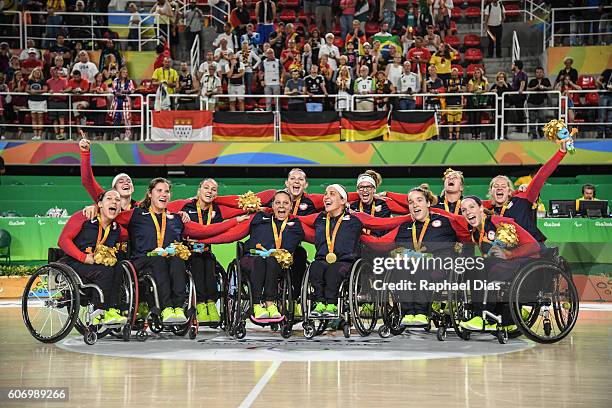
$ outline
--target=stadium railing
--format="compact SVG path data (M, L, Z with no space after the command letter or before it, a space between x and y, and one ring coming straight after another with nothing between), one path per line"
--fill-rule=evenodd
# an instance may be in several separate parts
M570 108L569 103L565 103L563 107L563 116L570 127L580 126L581 131L605 133L607 129L612 129L612 123L606 119L612 116L612 92L605 90L581 89L583 90L568 90L566 99L572 99L575 105ZM574 121L570 121L570 116L567 114L570 109L574 111ZM601 101L605 99L610 105L603 105Z
M23 22L23 16L21 12L13 10L4 10L0 15L3 18L0 18L0 32L3 33L1 37L2 41L9 41L14 40L18 41L19 47L21 49L23 49L25 44L22 32Z
M520 127L527 126L528 133L531 126L541 127L545 125L548 121L532 123L529 122L529 111L546 111L557 112L550 119L561 119L563 114L562 105L562 96L559 91L553 90L551 91L525 91L520 93L515 91L503 93L500 99L501 115L500 134L502 140L509 132L505 131L511 127ZM529 95L548 95L545 99L544 106L538 107L528 106ZM514 105L513 98L518 95L527 96L522 106L518 107L509 105ZM517 122L512 116L519 111L523 111L525 116L525 121L521 123Z
M551 33L549 46L563 46L566 38L569 40L567 45L574 46L585 44L589 37L595 37L594 45L599 45L602 41L600 36L607 38L612 38L612 6L608 5L600 9L600 7L577 7L555 8L551 9ZM582 12L588 16L578 18L574 17L576 12ZM568 19L567 19L570 14L574 14Z

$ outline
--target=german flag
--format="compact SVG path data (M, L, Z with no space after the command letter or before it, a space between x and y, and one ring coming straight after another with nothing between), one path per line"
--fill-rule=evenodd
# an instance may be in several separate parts
M214 113L213 122L213 141L274 141L275 137L274 128L274 117L272 112L234 112L218 111Z
M426 140L438 135L438 131L437 120L434 112L404 112L394 111L391 116L390 134L387 140L398 141L413 141Z
M233 10L232 10L230 14L229 21L233 32L240 24L241 26L241 22L237 14L237 8Z
M381 140L387 135L388 131L387 122L388 124L388 112L343 112L341 122L342 127L341 132L341 140L346 141L360 141L371 140L379 138Z
M320 112L296 112L290 111L288 112L281 112L281 141L332 141L330 142L340 141L340 122L338 113L334 111Z

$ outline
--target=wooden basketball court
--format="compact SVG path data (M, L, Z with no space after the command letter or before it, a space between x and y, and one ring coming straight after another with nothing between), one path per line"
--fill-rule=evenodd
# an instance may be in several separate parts
M582 306L579 319L572 333L559 343L549 345L533 344L522 338L501 345L491 336L483 335L468 342L451 339L454 335L450 332L447 346L455 347L458 357L401 359L379 359L385 351L368 351L366 356L351 362L342 352L358 346L362 340L356 333L347 341L340 333L329 333L317 338L314 348L337 350L340 361L334 361L327 353L326 361L288 361L303 351L279 350L273 341L246 347L236 354L236 361L181 359L181 345L190 340L152 338L142 343L103 339L86 350L87 354L70 350L70 344L80 345L82 341L75 331L62 346L40 343L31 337L24 326L17 304L0 308L0 343L2 348L0 362L0 388L65 387L69 388L69 402L0 402L0 406L141 407L300 407L373 407L403 406L438 407L609 407L612 394L610 375L612 356L612 309L596 310L588 305ZM143 347L139 357L119 357L91 354L110 348L120 351L122 347ZM297 325L292 339L285 341L277 334L266 337L278 339L277 345L305 341ZM249 352L257 354L257 348L278 356L270 360L248 361ZM147 358L146 349L163 347L169 358ZM434 351L437 341L433 333L419 335L415 341L428 342ZM200 345L202 352L214 345L204 332ZM471 349L469 355L459 356L468 345ZM475 353L481 346L486 355ZM372 333L370 342L379 337ZM247 332L247 342L253 333Z

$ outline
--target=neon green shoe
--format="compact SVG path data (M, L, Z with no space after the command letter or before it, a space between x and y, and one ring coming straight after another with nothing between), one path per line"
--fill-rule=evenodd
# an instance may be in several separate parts
M102 322L102 315L96 315L92 320L91 324L95 326L100 325Z
M268 312L270 318L275 319L279 318L282 316L277 307L276 304L272 304L266 308Z
M164 323L172 323L176 321L176 317L175 315L174 308L170 307L166 307L162 312L161 316L163 324Z
M295 303L294 301L294 317L297 318L301 318L302 316L301 303L296 301Z
M118 310L114 308L110 308L104 312L103 323L103 324L108 325L124 324L127 322L127 318L126 318L120 314L119 310Z
M361 317L367 318L372 317L374 312L374 308L373 304L370 303L366 303L361 306L360 314Z
M443 307L441 302L432 302L432 310L436 313L440 313L444 311Z
M149 312L149 308L147 303L145 302L141 302L143 303L139 303L137 313L137 318L144 319L148 316Z
M503 326L503 330L504 329L508 332L512 332L518 330L518 327L515 325L506 325L508 326Z
M269 313L267 309L265 308L260 304L255 304L253 307L253 314L256 320L257 319L261 319L270 318Z
M527 321L531 313L531 310L527 309L524 305L522 308L521 306L521 314L523 321Z
M428 320L427 316L423 314L416 314L414 317L412 324L413 325L421 326L425 326L429 323Z
M470 330L482 330L484 325L484 322L482 318L483 317L477 316L475 317L474 317L468 321L462 322L460 324L461 327Z
M214 322L215 323L220 322L220 316L217 309L216 304L216 303L211 301L206 303L206 305L210 322Z
M182 307L177 307L175 308L174 309L174 316L175 318L177 323L184 323L187 321L187 317L185 315L184 311Z
M337 316L338 312L337 306L334 304L328 304L326 307L325 311L323 313L324 316L330 317Z
M404 326L413 324L414 319L414 315L410 314L408 314L403 317L400 323L400 325Z
M326 305L322 302L317 302L315 307L314 310L311 311L310 315L313 317L319 317L324 313L326 309Z
M207 309L207 305L203 303L199 303L196 307L196 311L197 315L196 315L198 322L207 323L205 322L210 322L210 318Z

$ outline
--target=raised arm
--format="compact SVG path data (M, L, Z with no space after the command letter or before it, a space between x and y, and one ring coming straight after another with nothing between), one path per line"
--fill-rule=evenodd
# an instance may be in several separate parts
M253 214L248 221L242 222L226 230L219 234L212 236L208 238L204 239L204 242L210 244L218 244L235 242L240 240L249 235L250 229L250 221L253 217Z
M85 142L81 141L79 144L81 151L81 160L80 169L82 185L86 190L92 199L92 200L96 201L99 195L105 191L96 181L93 174L91 163L91 154L88 140ZM88 146L85 148L84 146Z
M71 216L64 227L58 241L58 246L69 256L79 261L84 263L86 258L87 254L81 251L74 243L74 239L81 231L83 223L87 221L86 217L82 213L80 210Z
M529 202L534 203L537 199L546 181L558 166L561 161L565 156L566 152L560 150L555 153L551 159L540 168L527 188L525 192L518 192L515 196L527 199Z
M204 239L218 235L231 228L238 224L237 218L233 218L223 222L215 224L206 225L202 225L198 223L191 221L184 224L183 236L196 239Z

